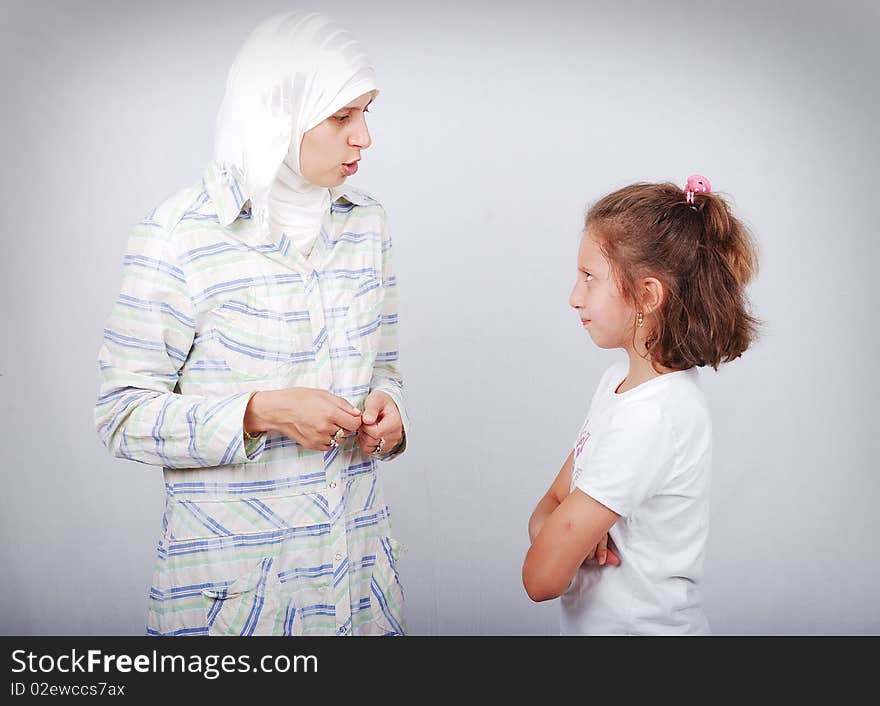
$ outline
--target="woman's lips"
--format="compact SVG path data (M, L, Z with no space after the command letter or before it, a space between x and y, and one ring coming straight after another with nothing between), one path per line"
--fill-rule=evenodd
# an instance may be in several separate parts
M346 163L342 164L342 171L344 176L348 177L354 175L358 170L358 162L357 160L350 163Z
M582 324L585 328L587 326L591 323L591 320L589 319L581 319Z

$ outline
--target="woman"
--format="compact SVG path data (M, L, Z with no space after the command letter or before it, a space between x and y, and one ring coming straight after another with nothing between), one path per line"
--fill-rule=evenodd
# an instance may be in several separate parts
M164 467L167 502L150 600L148 634L403 634L402 595L397 569L398 545L392 537L375 459L390 460L404 451L407 421L397 367L395 279L384 211L378 202L345 184L371 142L364 115L376 94L374 72L358 42L328 18L312 13L290 13L265 20L246 41L232 66L218 120L214 156L201 183L178 193L150 213L132 234L125 257L122 288L107 325L100 357L102 385L95 412L100 438L116 456Z

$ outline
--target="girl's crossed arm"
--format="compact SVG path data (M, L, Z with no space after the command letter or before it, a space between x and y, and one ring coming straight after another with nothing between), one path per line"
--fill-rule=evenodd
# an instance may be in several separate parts
M574 452L572 451L567 458L546 494L542 498L531 515L528 526L530 542L534 543L545 521L550 515L564 500L569 494L573 465L573 458Z
M607 540L607 533L619 518L617 514L578 489L569 493L573 461L573 451L566 460L549 490L537 505L529 521L529 533L532 544L527 553L522 572L523 583L530 598L535 601L549 600L561 596L583 562L593 556L599 543ZM608 549L608 564L619 564L619 559Z

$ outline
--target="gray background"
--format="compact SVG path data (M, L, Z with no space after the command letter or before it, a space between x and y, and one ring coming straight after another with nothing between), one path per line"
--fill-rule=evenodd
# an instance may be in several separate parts
M397 249L404 370L414 428L406 455L383 469L396 534L408 548L401 563L412 634L553 634L557 628L557 605L530 603L519 581L530 512L566 457L599 374L620 352L598 351L567 306L583 210L596 197L634 180L682 182L692 171L706 174L753 230L761 248L761 273L750 291L755 311L766 323L759 344L727 369L702 374L717 430L712 522L704 601L714 632L722 634L880 634L880 581L877 380L877 226L880 11L877 3L561 2L407 3L315 0L311 3L357 33L375 62L382 92L370 116L374 141L354 182L385 203ZM0 629L5 634L142 634L163 501L162 474L155 468L109 458L91 424L101 331L120 282L122 252L130 227L166 196L198 179L211 151L213 128L229 65L246 34L267 15L297 6L287 2L6 2L1 7L3 235L0 429L4 429Z

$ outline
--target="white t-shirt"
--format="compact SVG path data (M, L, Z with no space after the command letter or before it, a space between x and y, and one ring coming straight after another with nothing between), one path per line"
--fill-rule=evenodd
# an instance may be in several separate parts
M702 568L708 533L712 434L709 414L696 369L663 374L619 395L614 392L626 376L629 367L625 361L611 366L601 379L575 446L571 491L577 488L621 516L609 532L621 566L582 565L562 599L562 634L649 634L653 635L708 634L710 629L702 609L700 590Z

